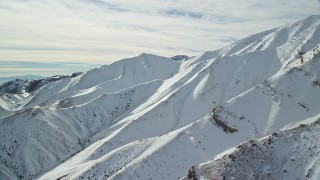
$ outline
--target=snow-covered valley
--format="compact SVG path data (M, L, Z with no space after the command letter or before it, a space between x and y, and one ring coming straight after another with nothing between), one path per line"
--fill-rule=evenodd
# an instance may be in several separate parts
M320 177L320 149L319 145L320 91L320 14L298 22L247 37L219 50L207 52L191 58L183 56L169 58L148 54L142 54L136 57L122 60L75 76L69 76L43 84L31 92L17 94L0 91L0 179L180 179L233 179L315 179Z

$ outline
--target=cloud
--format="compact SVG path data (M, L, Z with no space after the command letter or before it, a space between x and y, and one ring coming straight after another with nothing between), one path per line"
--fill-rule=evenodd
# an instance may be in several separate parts
M27 61L29 62L21 61L0 61L1 66L0 67L0 76L5 77L13 76L30 74L35 75L50 76L59 74L60 75L66 74L66 75L70 74L74 72L83 72L93 68L96 68L102 66L102 64L90 64L86 63L64 62L37 62Z
M126 8L124 8L108 2L100 0L81 0L84 2L96 5L99 9L100 8L107 10L119 12L129 12L130 10Z
M56 61L83 62L101 64L108 63L144 52L168 56L179 54L195 55L199 52L218 49L236 40L255 33L299 20L313 14L320 12L319 0L297 0L293 1L275 0L266 1L248 0L139 0L132 1L126 0L44 0L40 1L34 0L23 1L19 0L9 0L0 2L0 15L1 19L0 28L0 60L15 61Z
M166 14L170 16L177 17L181 17L192 18L199 19L203 17L203 14L202 13L189 11L174 9L168 9L170 10L166 10L165 13Z
M246 19L242 17L239 17L225 16L218 15L214 17L213 21L218 24L223 24L238 23L247 21Z

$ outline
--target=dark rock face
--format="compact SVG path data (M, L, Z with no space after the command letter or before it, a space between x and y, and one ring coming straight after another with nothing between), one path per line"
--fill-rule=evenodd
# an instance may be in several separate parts
M177 55L170 58L173 60L180 61L184 61L189 59L191 57L189 57L185 55Z

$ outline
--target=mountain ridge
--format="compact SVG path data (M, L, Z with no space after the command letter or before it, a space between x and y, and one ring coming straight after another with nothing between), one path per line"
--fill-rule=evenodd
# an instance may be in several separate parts
M13 96L10 102L1 101L1 107L10 107L0 112L7 115L0 116L0 148L4 151L0 152L0 177L10 177L20 179L108 179L178 179L186 175L191 166L213 159L217 155L250 139L259 139L285 129L292 128L306 122L315 122L318 114L319 98L317 94L319 85L320 23L320 16L316 15L295 23L247 37L219 50L209 52L184 60L174 60L160 56L145 54L119 61L104 67L92 70L75 77L69 77L49 82L25 97ZM316 177L320 169L315 165L309 177ZM197 178L201 176L201 165L199 170L194 170ZM273 178L279 174L269 173Z

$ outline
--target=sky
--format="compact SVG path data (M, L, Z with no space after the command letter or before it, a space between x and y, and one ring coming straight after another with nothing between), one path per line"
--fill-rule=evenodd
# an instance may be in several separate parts
M86 67L99 66L103 64L109 64L115 61L145 53L155 54L169 57L179 54L183 54L191 56L207 51L215 50L247 36L256 33L300 20L309 16L320 12L320 0L271 0L265 1L255 0L119 0L0 0L0 76L15 75L16 67L9 69L3 65L10 62L13 66L16 62L37 63L59 62L64 63L69 62ZM25 67L24 71L39 75L49 71L37 72ZM59 71L59 64L52 73L66 72L66 69ZM21 67L19 71L21 75Z
M84 72L91 69L96 68L103 66L103 64L97 64L93 63L93 64L81 62L46 62L24 61L1 61L0 59L0 84L1 82L1 77L21 76L28 75L36 75L46 77L56 75L70 75L71 73L78 72Z

